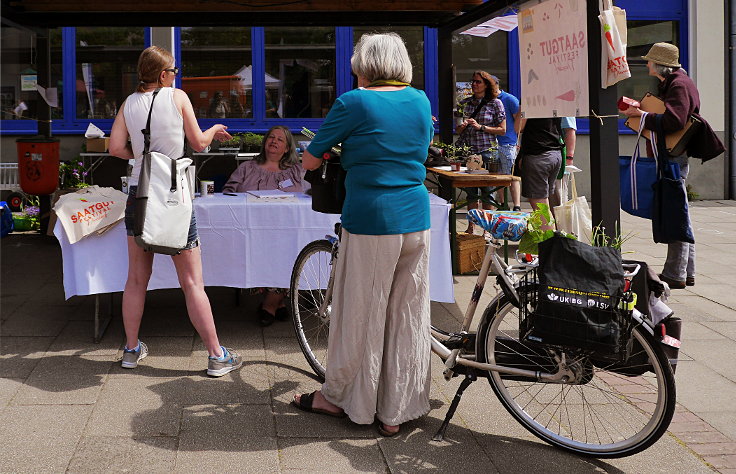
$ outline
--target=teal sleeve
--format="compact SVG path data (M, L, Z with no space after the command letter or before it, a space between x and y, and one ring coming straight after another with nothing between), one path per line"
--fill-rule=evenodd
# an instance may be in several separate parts
M332 147L342 142L350 135L354 128L354 120L350 120L350 113L342 100L338 98L333 105L315 136L306 150L316 157L320 157Z

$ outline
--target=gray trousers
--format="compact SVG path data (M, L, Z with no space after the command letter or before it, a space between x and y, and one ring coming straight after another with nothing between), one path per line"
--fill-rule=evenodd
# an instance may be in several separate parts
M344 409L352 421L359 424L372 424L375 418L387 425L397 425L424 415L430 411L429 399L431 343L430 339L429 264L430 230L394 235L373 235L351 234L343 228L336 271L328 341L328 360L322 393L328 401Z
M668 244L667 257L663 268L662 275L673 280L683 281L688 277L695 277L695 244L684 242L672 242ZM689 172L689 165L686 156L681 156L672 160L679 164L682 183L685 187L685 181Z

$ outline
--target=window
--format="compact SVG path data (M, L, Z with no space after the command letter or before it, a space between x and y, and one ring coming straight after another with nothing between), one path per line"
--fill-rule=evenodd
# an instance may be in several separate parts
M619 96L626 96L638 100L642 98L648 91L656 95L657 91L658 79L648 75L647 61L640 57L645 55L653 44L659 42L668 42L679 46L679 26L677 21L635 20L630 20L626 23L628 28L627 47L627 57L632 77L617 84Z
M20 121L26 119L33 119L38 117L38 108L40 104L45 104L36 89L37 67L36 36L27 30L2 26L2 73L0 83L0 106L3 120ZM62 80L61 29L51 29L49 38L51 49L51 82L48 87L57 87L59 108L52 108L52 118L59 118L63 117L62 104ZM35 129L35 122L31 127ZM16 128L4 126L3 128Z
M501 88L508 90L509 78L507 49L508 45L508 34L499 31L486 38L460 34L452 34L452 56L455 63L455 76L457 82L464 83L471 80L474 71L482 70L499 77Z
M355 27L353 30L353 46L357 43L363 34L370 33L379 33L394 32L400 35L406 45L412 65L412 87L425 90L424 63L424 31L423 27Z
M253 118L253 104L252 100L253 80L251 29L238 27L182 27L181 32L181 87L189 96L194 108L195 114L198 118Z
M324 118L335 100L336 67L335 63L336 53L335 28L323 27L300 28L268 27L264 31L265 41L265 98L266 118Z
M94 119L114 119L120 105L137 87L137 60L145 45L143 28L108 27L81 27L76 29L76 118L81 120Z

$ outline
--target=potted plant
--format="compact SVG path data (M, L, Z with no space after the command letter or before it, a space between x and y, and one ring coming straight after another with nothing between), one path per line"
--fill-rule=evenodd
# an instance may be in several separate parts
M434 146L442 150L443 155L448 160L453 171L459 171L460 167L464 162L466 158L472 154L471 148L468 146L460 146L453 144L447 144L440 142L435 142Z
M227 153L231 153L235 154L240 151L241 141L241 136L238 134L234 134L230 140L222 141L219 147L219 151Z
M38 196L27 196L27 201L24 202L22 210L19 212L13 212L13 225L15 231L27 231L39 229L39 215L40 211L39 206L39 200Z
M86 178L90 174L83 160L79 157L70 161L62 162L59 167L59 175L60 187L74 190L90 186L86 182Z
M263 135L258 134L250 132L247 132L241 135L241 152L248 153L255 153L259 152L263 141Z

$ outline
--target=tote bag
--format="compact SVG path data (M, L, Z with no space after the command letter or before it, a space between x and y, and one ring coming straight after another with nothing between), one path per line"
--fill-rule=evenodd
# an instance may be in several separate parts
M626 57L627 36L626 21L626 12L621 8L612 6L611 0L604 0L604 8L599 16L603 38L601 42L602 47L601 54L602 61L601 84L604 89L615 84L624 79L631 77L630 69Z
M83 238L94 233L102 233L110 227L123 219L127 197L125 193L110 187L89 186L81 189L76 192L62 195L54 205L53 209L66 234L70 244L74 244Z
M621 209L632 215L648 219L652 219L652 207L654 195L653 186L657 179L657 158L640 157L640 144L646 113L645 111L640 120L635 148L631 156L619 156L620 186L620 193ZM653 146L655 157L658 151Z
M193 208L192 209L191 186L187 169L192 162L190 158L171 158L161 153L150 150L151 113L158 89L154 92L146 126L143 131L144 139L144 148L141 168L135 202L135 211L134 234L136 244L146 251L170 255L176 255L186 246Z
M580 238L584 235L590 237L592 230L592 215L585 196L578 196L576 188L574 173L571 173L570 178L572 193L572 199L558 206L554 207L554 212L557 229L574 234Z

